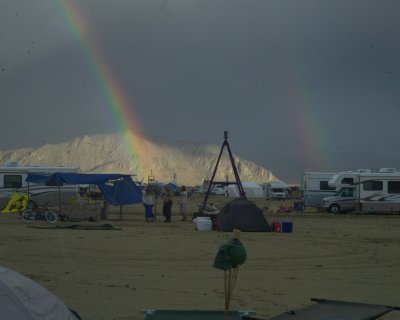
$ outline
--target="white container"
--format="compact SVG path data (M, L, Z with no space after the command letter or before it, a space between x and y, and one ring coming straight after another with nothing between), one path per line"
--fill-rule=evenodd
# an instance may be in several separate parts
M198 217L193 220L195 222L197 231L211 231L212 229L212 222L210 217Z

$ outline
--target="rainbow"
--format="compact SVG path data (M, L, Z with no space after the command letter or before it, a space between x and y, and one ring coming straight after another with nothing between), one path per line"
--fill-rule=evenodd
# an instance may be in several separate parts
M101 88L103 94L111 111L119 129L121 140L126 147L128 153L132 161L130 162L137 172L131 173L136 175L137 179L144 178L146 163L149 163L145 158L148 153L146 150L146 145L143 138L138 120L133 111L133 105L124 92L123 87L119 81L117 76L108 63L106 58L100 49L96 46L96 42L85 19L76 3L72 0L59 0L58 2L60 9L64 16L72 32L79 41L84 51Z
M148 166L150 162L147 158L146 145L143 138L138 120L134 113L133 105L125 94L122 86L117 76L109 65L106 58L100 49L96 46L96 42L90 31L90 29L75 0L58 0L59 7L72 32L79 40L95 75L98 80L102 92L112 113L120 132L120 137L126 148L137 176L142 178L150 171ZM322 121L318 121L318 109L314 108L317 102L312 100L311 89L298 85L305 82L300 80L293 71L299 68L294 58L287 53L288 68L277 76L288 90L288 102L296 108L294 115L298 133L294 139L299 139L294 141L303 146L302 156L309 167L303 169L326 170L332 163L332 158L328 156L323 129L321 125ZM307 74L305 70L299 74Z
M287 61L286 66L276 77L281 83L283 88L287 88L286 93L287 98L286 103L290 104L293 108L294 129L297 133L292 141L302 147L302 151L298 158L307 165L304 169L309 169L315 171L330 171L334 166L333 154L329 152L327 132L323 125L324 115L320 113L323 108L318 108L318 96L312 93L314 90L309 82L303 80L309 71L301 70L301 66L288 51L284 57Z
M322 121L318 121L319 118L318 111L315 106L316 104L311 97L306 94L307 89L298 85L298 80L294 83L289 84L290 92L289 101L295 108L294 116L296 120L296 130L300 139L299 144L303 146L303 151L304 161L307 163L308 167L303 169L310 169L316 171L326 171L330 166L330 160L328 156L327 151L324 145L325 138L324 129L321 125Z

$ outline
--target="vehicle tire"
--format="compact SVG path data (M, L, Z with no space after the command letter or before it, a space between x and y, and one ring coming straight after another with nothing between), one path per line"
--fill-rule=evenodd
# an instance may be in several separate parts
M57 222L58 218L58 215L54 212L50 210L49 209L46 213L45 217L47 222L49 223L53 223Z
M32 210L36 210L38 207L35 201L31 200L30 200L27 202L26 209Z
M35 220L35 212L29 209L27 209L23 211L21 215L23 221L27 223L29 223Z
M334 204L330 206L329 209L330 212L336 214L336 213L340 213L341 209L339 205L338 204Z

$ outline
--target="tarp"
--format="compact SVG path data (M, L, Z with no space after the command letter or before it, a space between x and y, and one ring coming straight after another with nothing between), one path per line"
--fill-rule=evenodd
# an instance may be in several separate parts
M177 190L179 189L179 185L177 183L173 182L170 182L164 185L164 189L173 190Z
M104 198L113 205L122 205L133 204L142 202L142 192L140 187L136 185L130 175L116 174L98 174L68 173L36 174L32 173L27 176L26 181L32 183L49 185L50 186L60 186L64 184L94 184L98 186L102 193Z
M257 207L254 203L246 199L235 199L225 205L220 211L217 218L217 224L220 230L226 232L232 232L235 228L244 232L270 232L271 230L269 225L261 209Z
M224 311L204 310L153 310L141 310L140 313L145 315L145 320L224 320ZM243 316L249 315L253 315L257 312L253 311L229 311L227 319L232 320L241 320Z
M45 288L40 285L36 282L14 271L0 266L0 307L1 319L36 320L77 320L81 318L70 310L61 300Z
M313 301L317 301L317 303L300 309L292 310L271 318L267 320L341 320L372 320L380 318L383 315L395 310L399 310L399 308L382 305L367 304L321 299L312 299ZM259 318L253 317L244 317L243 320L260 320Z
M267 319L263 319L255 316L255 311L230 311L228 318L231 320L317 320L374 320L379 318L383 315L400 308L381 305L347 302L322 299L311 299L318 302L302 309L291 310L280 315ZM224 311L190 310L165 310L147 309L140 312L145 315L145 320L219 320L224 318Z
M142 203L143 199L143 195L140 187L136 185L133 181L130 176L126 176L121 179L113 181L112 184L105 183L101 184L98 184L100 190L104 198L113 205L124 205L138 203Z
M28 226L28 228L41 229L50 229L54 230L61 229L85 230L122 230L122 228L117 228L110 224L92 225L85 225L76 224L72 225L58 225L54 226L42 225L32 225Z
M42 184L52 186L57 186L65 184L93 184L97 185L105 183L112 180L116 180L127 177L131 177L129 175L117 174L94 174L72 173L65 173L57 172L59 173L47 174L39 174L31 173L27 175L26 181L31 183Z
M25 209L28 201L28 196L22 193L14 192L7 204L5 208L0 212L3 213L16 213L21 211Z
M264 194L263 189L261 186L256 183L252 182L241 182L244 191L247 198L264 198ZM228 197L231 198L239 198L240 196L239 191L237 185L233 184L229 184L231 185L228 185Z

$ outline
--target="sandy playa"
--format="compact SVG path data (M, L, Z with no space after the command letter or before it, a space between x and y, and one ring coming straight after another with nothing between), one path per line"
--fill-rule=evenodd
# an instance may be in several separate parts
M171 224L162 223L162 219L152 224L145 224L143 214L143 208L138 205L124 209L123 221L116 214L107 221L122 231L100 231L28 228L16 215L0 215L0 247L1 265L22 273L39 282L58 296L85 319L144 319L138 312L142 309L180 309L223 310L223 271L212 268L213 260L220 244L231 237L231 233L209 232L196 232L192 222L181 222L176 204L173 209L173 220ZM242 240L247 249L248 259L240 269L238 279L231 304L232 310L256 310L257 316L266 318L288 310L308 305L311 297L400 306L400 216L354 215L336 215L308 212L301 214L267 215L268 223L274 220L294 222L293 234L263 233L242 233ZM393 312L380 319L390 320L399 319L400 313ZM192 213L200 198L193 198L191 202ZM35 225L49 226L39 221ZM260 201L258 205L262 207L267 203Z

